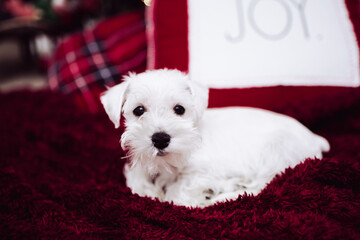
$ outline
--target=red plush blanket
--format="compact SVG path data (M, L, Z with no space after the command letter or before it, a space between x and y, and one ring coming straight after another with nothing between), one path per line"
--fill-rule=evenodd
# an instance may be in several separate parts
M330 141L332 149L323 160L308 160L276 177L258 196L240 196L238 200L220 204L203 209L189 209L133 195L125 185L125 181L122 171L124 160L119 145L120 132L114 130L112 125L103 112L93 115L75 109L69 97L48 92L28 92L24 91L0 95L0 236L4 239L109 239L185 238L202 239L235 238L250 239L360 239L360 89L348 89L345 93L324 99L278 107L274 106L274 110L296 117L314 131L324 136Z

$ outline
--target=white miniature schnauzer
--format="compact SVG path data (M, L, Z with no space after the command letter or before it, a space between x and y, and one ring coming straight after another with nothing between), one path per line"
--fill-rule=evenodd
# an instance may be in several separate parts
M200 86L179 71L163 69L145 72L137 75L131 74L121 83L107 90L101 97L101 101L111 121L119 128L121 114L125 117L126 129L121 138L121 145L128 153L129 162L125 166L124 172L128 187L135 193L180 205L204 207L220 201L235 199L242 193L258 194L274 176L289 167L293 167L307 158L322 158L322 151L328 151L330 147L326 139L314 134L296 120L286 116L264 110L244 107L236 107L216 109L207 109L208 97L208 89Z

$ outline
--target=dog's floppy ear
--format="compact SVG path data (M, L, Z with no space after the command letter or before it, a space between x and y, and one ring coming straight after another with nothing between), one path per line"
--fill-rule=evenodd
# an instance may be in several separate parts
M192 80L188 80L188 84L189 90L191 94L193 97L194 104L198 120L200 120L204 112L208 105L209 91L207 87L203 86L196 82Z
M101 95L100 99L102 104L103 104L105 110L110 119L114 124L117 129L120 125L120 119L121 115L122 107L125 101L125 95L129 84L128 80L123 82L110 88L105 92Z

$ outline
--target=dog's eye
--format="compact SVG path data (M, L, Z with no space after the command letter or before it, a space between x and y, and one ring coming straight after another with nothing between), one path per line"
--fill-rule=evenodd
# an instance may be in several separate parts
M184 107L180 105L176 105L174 108L174 112L178 115L183 115L185 112L185 108Z
M137 107L133 110L133 114L138 117L139 117L145 112L145 108L143 106L139 106Z

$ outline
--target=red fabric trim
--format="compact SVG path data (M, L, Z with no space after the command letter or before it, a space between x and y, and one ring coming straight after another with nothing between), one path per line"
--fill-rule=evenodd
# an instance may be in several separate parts
M346 5L348 10L350 20L352 21L354 30L359 48L360 50L360 1L356 0L345 0Z
M314 100L333 97L336 95L343 95L352 88L342 87L313 87L303 86L299 87L285 86L277 86L275 87L263 87L255 88L233 89L210 89L209 106L210 107L243 106L249 106L274 110L284 107L291 104L311 104Z
M152 14L153 18L149 21L153 21L154 27L154 32L153 32L155 52L154 57L154 69L167 68L174 69L175 68L187 72L188 70L188 25L187 2L186 0L180 1L169 1L153 0Z

